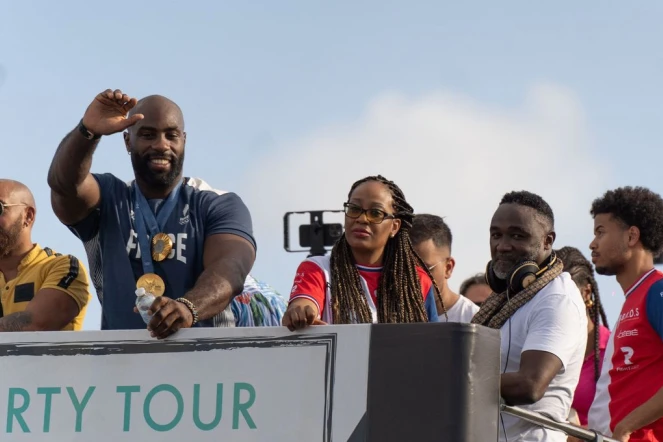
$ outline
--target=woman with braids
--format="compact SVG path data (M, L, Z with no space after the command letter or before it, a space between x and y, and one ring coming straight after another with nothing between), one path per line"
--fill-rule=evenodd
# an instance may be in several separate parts
M577 248L567 246L556 251L557 256L561 259L564 265L563 270L569 273L580 291L587 308L588 330L588 337L584 361L581 371L579 382L575 392L572 407L577 413L579 421L582 426L587 426L587 414L594 398L597 382L599 378L606 346L610 335L607 318L602 305L597 284L594 277L593 266Z
M414 216L413 208L408 204L402 191L396 184L379 175L367 177L353 184L344 207L345 215L345 232L332 249L330 256L311 257L301 263L297 271L288 307L282 321L283 325L293 330L319 324L438 322L436 302L440 295L426 267L412 248L409 233Z

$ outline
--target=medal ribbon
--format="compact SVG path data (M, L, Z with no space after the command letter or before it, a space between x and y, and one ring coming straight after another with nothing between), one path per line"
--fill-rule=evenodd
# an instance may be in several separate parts
M152 260L150 242L153 236L162 231L170 215L175 207L181 186L181 179L162 204L156 218L146 199L134 181L132 186L133 190L133 202L135 218L135 225L140 249L143 268L144 273L154 273L154 268ZM149 229L149 238L146 230Z

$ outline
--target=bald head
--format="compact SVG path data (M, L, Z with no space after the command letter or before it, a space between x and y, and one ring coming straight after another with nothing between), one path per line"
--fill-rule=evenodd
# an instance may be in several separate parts
M152 95L139 100L131 111L131 115L142 114L143 118L139 120L124 133L125 146L131 158L132 165L137 181L141 182L143 192L151 194L153 199L168 194L176 181L181 178L185 153L186 138L183 115L179 106L171 100L160 95ZM163 163L164 159L168 164Z
M181 108L173 101L166 97L159 95L150 95L139 100L134 108L131 109L128 114L129 117L138 113L145 115L145 119L153 120L165 116L172 121L173 120L177 121L180 128L184 131L184 120Z
M27 186L20 182L8 179L0 179L0 200L7 204L24 204L32 209L36 209L35 201L32 193Z

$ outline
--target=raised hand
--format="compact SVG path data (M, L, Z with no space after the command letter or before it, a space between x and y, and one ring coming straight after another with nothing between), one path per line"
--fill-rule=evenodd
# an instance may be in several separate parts
M143 114L135 114L127 118L129 112L137 103L137 98L132 98L118 89L114 91L108 89L96 96L92 103L88 106L83 117L83 125L91 132L96 135L110 135L124 130L133 125L140 120L144 118Z

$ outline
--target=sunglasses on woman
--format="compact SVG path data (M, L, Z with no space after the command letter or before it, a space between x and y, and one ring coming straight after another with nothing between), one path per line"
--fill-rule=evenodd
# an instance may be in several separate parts
M374 224L378 224L382 223L386 219L394 219L395 216L387 213L379 209L374 208L368 209L364 209L357 205L350 203L344 203L344 212L349 218L356 219L365 213L366 217L369 222Z

